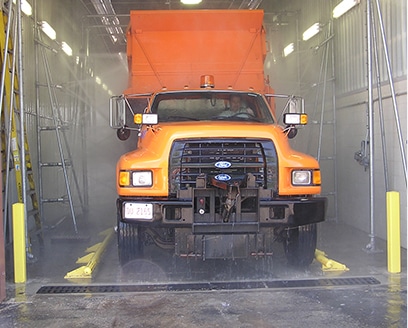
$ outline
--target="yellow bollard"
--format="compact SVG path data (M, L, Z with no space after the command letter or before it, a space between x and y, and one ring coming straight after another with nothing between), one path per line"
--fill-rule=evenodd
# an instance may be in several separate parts
M400 273L401 271L400 239L400 203L399 192L391 191L387 193L386 197L387 203L387 244L388 266L388 272L393 273Z
M16 203L12 205L13 223L13 237L14 259L14 279L15 283L26 283L26 245L25 222L25 208L23 203Z

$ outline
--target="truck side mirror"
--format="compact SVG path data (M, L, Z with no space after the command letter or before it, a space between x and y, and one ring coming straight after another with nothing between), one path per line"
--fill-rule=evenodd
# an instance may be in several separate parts
M111 128L120 129L125 127L126 125L126 105L124 97L120 96L115 96L110 98L109 106L110 114L110 126Z

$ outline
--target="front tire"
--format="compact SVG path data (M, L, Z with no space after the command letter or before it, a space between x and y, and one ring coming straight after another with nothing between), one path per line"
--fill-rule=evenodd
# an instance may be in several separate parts
M316 224L309 224L311 225L298 226L300 227L286 229L285 234L285 238L283 242L284 249L288 264L293 266L300 267L306 267L310 265L315 257L315 253L317 241L317 228Z
M132 260L139 258L143 256L144 244L142 228L137 224L130 224L125 222L119 221L118 224L118 249L119 261L122 266Z

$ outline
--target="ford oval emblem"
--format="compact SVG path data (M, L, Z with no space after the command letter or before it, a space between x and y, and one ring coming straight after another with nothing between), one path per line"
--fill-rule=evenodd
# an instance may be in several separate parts
M223 169L230 168L232 164L230 162L226 161L219 161L215 163L215 167L220 168L218 169Z
M227 181L231 180L231 176L227 174L220 174L214 177L214 178L219 181Z

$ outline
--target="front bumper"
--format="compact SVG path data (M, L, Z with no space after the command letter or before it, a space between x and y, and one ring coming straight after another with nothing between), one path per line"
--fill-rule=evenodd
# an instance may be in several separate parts
M236 203L227 220L222 213L222 200L214 189L194 189L191 193L181 194L179 198L175 199L139 198L123 197L117 199L118 218L125 222L173 228L191 228L194 234L233 234L256 233L263 227L281 226L286 227L293 227L316 223L324 221L327 204L327 199L323 197L306 197L278 198L264 197L267 191L259 189L243 189L237 198ZM136 217L127 215L125 209L131 205L139 208L150 207L144 218L142 209Z

